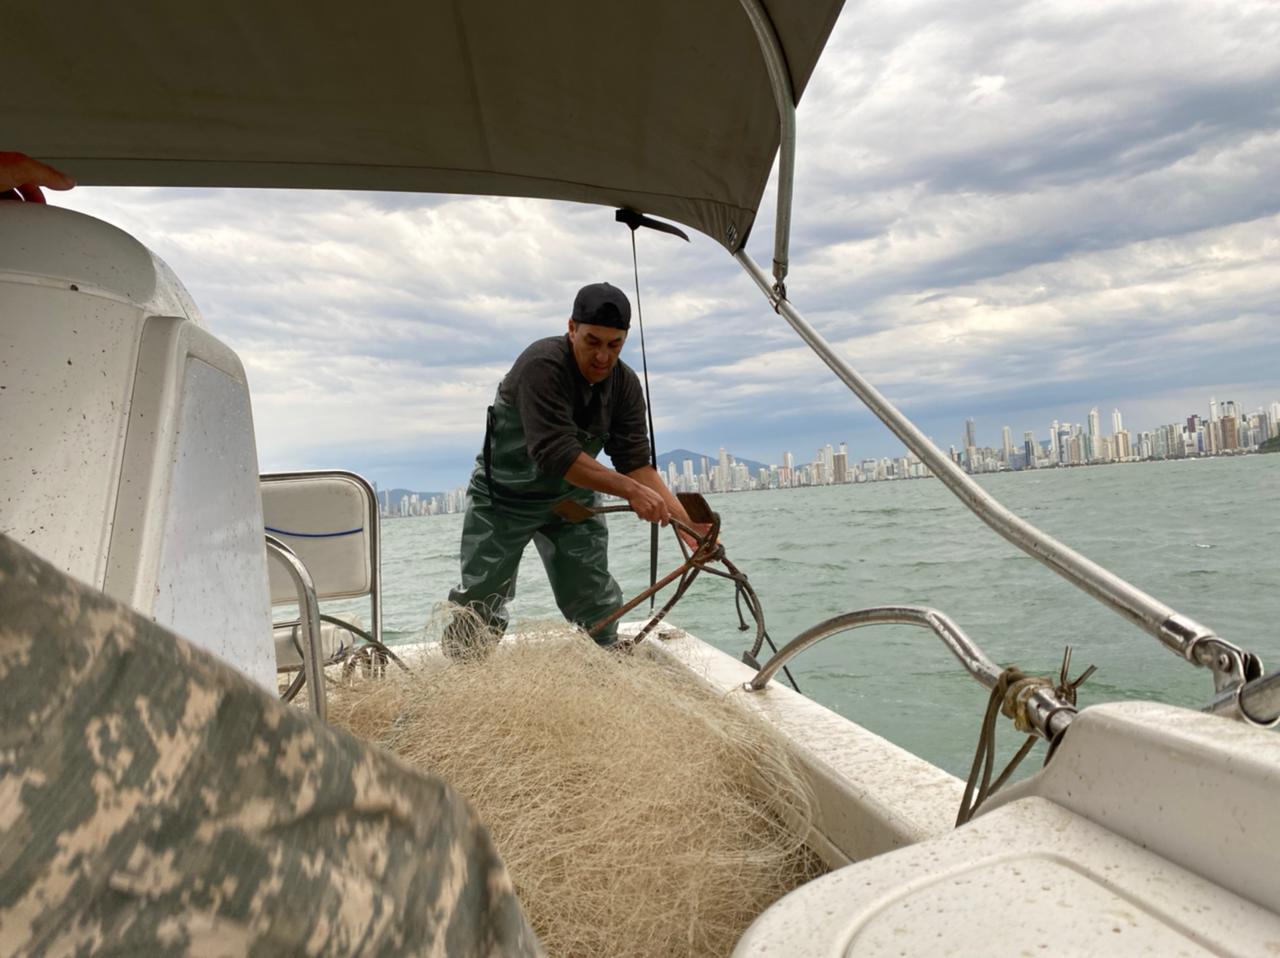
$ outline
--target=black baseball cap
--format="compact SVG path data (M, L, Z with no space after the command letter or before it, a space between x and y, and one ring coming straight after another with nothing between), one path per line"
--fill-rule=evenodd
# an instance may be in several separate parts
M620 289L608 283L597 283L582 287L576 295L571 316L574 322L590 325L596 325L629 330L631 312L629 301Z

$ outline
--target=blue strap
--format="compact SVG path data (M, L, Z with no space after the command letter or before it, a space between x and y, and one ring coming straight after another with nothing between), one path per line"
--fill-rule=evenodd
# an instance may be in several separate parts
M265 527L266 532L278 535L301 538L328 538L348 536L364 532L363 527L342 531L323 533L307 533L284 530L271 527Z

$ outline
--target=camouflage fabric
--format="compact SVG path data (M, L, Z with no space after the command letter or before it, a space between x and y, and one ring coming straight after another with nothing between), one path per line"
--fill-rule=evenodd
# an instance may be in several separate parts
M508 874L470 806L444 782L409 770L389 755L276 700L225 664L69 577L0 535L0 951L6 954L255 955L538 955L542 952L519 907Z

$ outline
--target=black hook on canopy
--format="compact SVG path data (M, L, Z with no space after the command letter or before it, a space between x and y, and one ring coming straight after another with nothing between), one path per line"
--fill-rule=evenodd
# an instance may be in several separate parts
M623 208L616 211L615 216L616 221L628 225L633 232L641 226L660 232L676 236L689 243L689 238L687 234L674 225L661 221L632 210Z

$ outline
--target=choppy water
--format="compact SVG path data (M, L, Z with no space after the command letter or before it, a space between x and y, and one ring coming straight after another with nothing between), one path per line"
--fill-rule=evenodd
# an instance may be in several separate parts
M929 604L951 615L997 662L1043 672L1055 672L1065 643L1075 646L1074 672L1093 662L1100 670L1081 691L1081 704L1121 698L1146 698L1198 707L1211 697L1211 676L1175 658L1153 639L1079 592L990 532L933 479L708 497L723 518L727 553L750 577L762 599L771 633L779 644L826 617L859 607L895 603ZM1025 472L984 477L981 483L1013 511L1167 603L1280 668L1280 455ZM956 774L966 774L986 696L929 633L909 626L868 628L830 638L795 661L793 670L805 694ZM402 639L417 631L457 578L460 515L384 522L384 596L387 632ZM751 633L738 633L731 584L703 575L673 613L673 621L737 657ZM615 517L611 523L611 565L628 597L648 583L648 531L639 521ZM526 554L513 611L516 618L556 616L554 601L533 547ZM679 553L664 530L659 573L678 565Z

